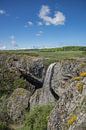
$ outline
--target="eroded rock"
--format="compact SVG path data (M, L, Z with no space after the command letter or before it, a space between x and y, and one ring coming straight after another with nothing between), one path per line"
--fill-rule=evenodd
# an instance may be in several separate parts
M85 130L86 128L86 124L85 126L86 122L86 94L84 92L84 88L81 94L81 92L77 87L78 82L82 82L82 79L81 81L76 81L69 83L71 84L65 87L67 87L65 91L62 96L57 103L57 104L51 113L50 116L48 123L48 130ZM85 82L83 82L83 87L86 88L86 86ZM83 80L84 81L84 78Z
M7 106L7 110L8 114L13 122L18 122L16 123L20 122L19 123L23 121L24 119L24 115L25 109L27 109L28 108L29 110L29 103L30 95L29 91L26 90L22 88L19 88L15 90L14 91L11 95L8 100Z
M43 88L36 91L32 96L30 102L31 106L43 104L48 104L46 103L53 102L53 103L57 102L57 101L63 94L67 88L65 87L71 84L70 83L71 79L73 79L75 77L79 76L80 72L82 72L86 71L86 61L83 61L83 64L81 59L81 61L75 60L64 60L66 61L56 62L58 63L53 63L49 66L47 71L46 74L44 81Z

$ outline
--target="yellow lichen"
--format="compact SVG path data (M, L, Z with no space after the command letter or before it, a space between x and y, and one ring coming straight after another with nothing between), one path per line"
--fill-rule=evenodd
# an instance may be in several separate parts
M81 79L81 77L79 76L75 77L72 79L75 80L80 81Z
M82 77L86 77L86 72L81 72L80 75Z
M81 94L83 90L83 83L80 82L76 84L77 89Z
M73 115L68 119L67 123L68 121L68 125L72 125L77 119L77 116L75 115Z

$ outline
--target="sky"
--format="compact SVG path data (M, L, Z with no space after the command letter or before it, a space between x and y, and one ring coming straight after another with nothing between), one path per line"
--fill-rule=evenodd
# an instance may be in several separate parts
M8 49L19 49L38 48L52 47L73 46L86 46L86 0L0 0L0 48L1 50Z

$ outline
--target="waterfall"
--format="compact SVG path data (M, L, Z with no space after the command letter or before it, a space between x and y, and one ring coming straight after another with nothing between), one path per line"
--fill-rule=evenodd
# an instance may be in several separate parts
M48 67L44 81L43 87L47 87L45 86L50 87L51 77L52 79L52 70L56 64L57 63L53 63Z

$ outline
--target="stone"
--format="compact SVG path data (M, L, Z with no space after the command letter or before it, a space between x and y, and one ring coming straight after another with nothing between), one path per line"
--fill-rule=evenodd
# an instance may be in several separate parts
M72 81L67 87L65 91L62 96L57 103L50 115L50 117L48 121L48 126L47 130L85 130L86 128L86 124L85 126L86 122L86 97L85 93L83 96L83 92L81 93L78 91L76 85L78 81L74 81L74 82ZM86 87L85 85L84 87Z
M24 113L27 108L29 109L29 103L30 95L29 91L26 90L22 88L17 88L19 89L15 89L14 91L8 99L7 108L7 112L9 116L14 123L17 122L18 123L19 121L19 123L23 121L24 119Z
M83 65L82 63L82 59L81 61L75 60L64 60L64 61L53 63L48 67L44 81L43 88L36 91L31 97L30 102L31 106L43 104L46 104L50 102L54 103L58 101L58 100L63 94L67 88L66 86L70 85L70 83L74 81L71 80L75 77L79 76L80 72L82 72L86 70L86 64L84 62L86 61L83 61Z
M51 102L53 102L51 103L55 102L55 99L51 93L50 88L51 75L53 66L57 63L54 63L49 66L47 71L46 74L44 81L43 88L37 90L31 97L30 102L30 106L32 107L36 105L40 105L47 104Z

